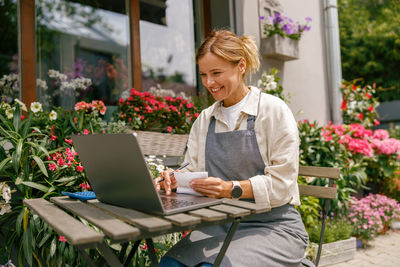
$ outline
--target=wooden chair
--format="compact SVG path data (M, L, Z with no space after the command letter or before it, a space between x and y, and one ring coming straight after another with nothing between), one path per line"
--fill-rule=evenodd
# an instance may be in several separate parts
M323 167L303 166L299 166L299 176L307 176L325 178L329 179L328 187L319 186L313 185L305 185L299 184L299 191L301 196L311 196L326 199L323 209L322 218L322 223L319 243L317 253L317 255L314 263L317 267L321 256L323 238L324 234L327 215L328 209L329 211L330 200L337 198L337 189L333 187L334 180L340 179L340 169L336 168Z

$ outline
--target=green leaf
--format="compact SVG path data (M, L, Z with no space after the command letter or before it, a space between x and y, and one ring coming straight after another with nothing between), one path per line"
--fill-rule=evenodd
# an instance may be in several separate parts
M33 156L34 161L37 163L42 173L47 177L48 177L48 173L46 168L42 160L37 156Z
M44 185L33 182L25 181L23 181L20 183L30 187L37 189L46 193L49 191L49 187L44 186Z
M11 157L9 157L1 161L0 166L0 171L4 169L3 168L7 165L6 164L11 161Z
M42 247L46 242L52 235L50 233L46 233L43 238L38 245L38 248Z
M37 149L42 151L48 156L50 155L46 148L43 146L39 145L39 144L28 141L29 142L25 142L28 144L32 146L33 147L37 148Z
M70 181L75 180L79 177L75 176L71 176L69 177L65 177L55 180L55 181L60 183Z
M50 250L50 257L53 257L56 251L56 237L54 237L51 243Z
M21 124L21 111L18 103L16 106L16 108L13 114L13 123L15 131L18 132Z
M23 138L25 138L31 125L32 120L32 116L30 115L29 117L22 122L21 127L23 129L21 134Z
M23 207L20 212L17 218L16 223L16 229L18 236L20 235L22 227L22 223L23 217L25 213L26 207Z
M22 150L23 144L23 139L19 139L17 145L16 149L13 153L13 159L12 157L13 165L14 169L17 174L19 166L19 165L21 157Z
M32 265L32 243L31 236L29 233L30 229L26 229L28 230L23 233L23 243L24 255L27 262L31 267Z

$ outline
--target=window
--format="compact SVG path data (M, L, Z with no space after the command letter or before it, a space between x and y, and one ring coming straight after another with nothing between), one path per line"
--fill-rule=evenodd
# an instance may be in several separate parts
M184 92L192 95L196 93L195 51L194 36L194 22L192 1L172 0L142 0L140 3L140 42L141 52L142 74L143 78L142 83L144 91L148 91L153 87L160 87L164 89L172 89L175 93Z
M18 43L17 8L16 1L10 0L4 0L0 2L0 24L3 25L0 29L0 35L2 39L0 43L0 103L4 102L11 103L13 99L19 97L18 74L19 73L18 64Z
M123 91L129 89L128 53L129 45L129 23L124 0L105 1L87 0L71 0L67 1L57 0L35 0L36 13L37 69L37 77L47 83L48 90L42 86L37 85L37 97L39 101L50 106L55 105L70 109L79 101L101 100L107 105L115 105L120 97ZM88 78L90 82L83 79Z

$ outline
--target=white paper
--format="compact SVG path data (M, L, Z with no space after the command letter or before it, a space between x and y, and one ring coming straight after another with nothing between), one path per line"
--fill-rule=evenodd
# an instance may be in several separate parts
M175 178L178 182L177 193L189 194L194 195L201 196L203 195L195 191L191 188L189 184L191 180L196 179L203 178L207 178L208 176L208 172L175 172L174 174Z

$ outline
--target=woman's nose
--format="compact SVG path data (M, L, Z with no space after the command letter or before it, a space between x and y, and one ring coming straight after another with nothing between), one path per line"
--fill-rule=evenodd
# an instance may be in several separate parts
M213 80L211 77L207 77L206 80L206 87L210 87L214 82L214 78Z

